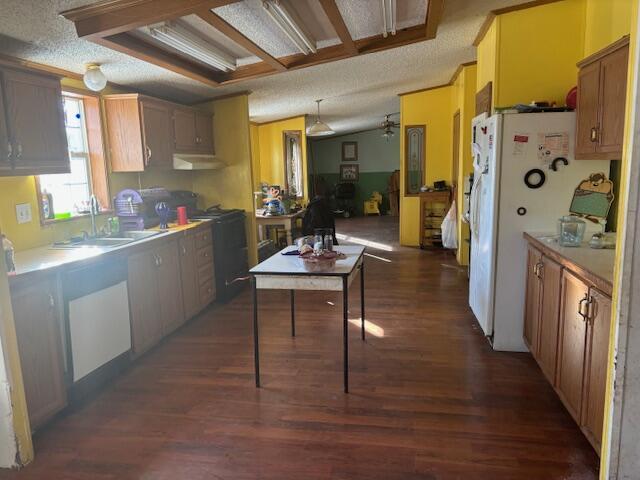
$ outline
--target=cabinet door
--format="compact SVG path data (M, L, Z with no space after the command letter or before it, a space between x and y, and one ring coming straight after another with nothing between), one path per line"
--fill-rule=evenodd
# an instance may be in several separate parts
M628 65L629 47L625 46L603 58L600 62L600 136L597 148L598 152L611 154L610 158L621 159L623 147L627 77Z
M562 268L561 265L546 257L542 258L542 266L539 271L542 278L542 287L540 309L540 321L537 358L542 371L550 382L555 385L558 338L561 283Z
M141 101L141 110L143 129L145 156L145 163L147 167L158 168L171 169L173 161L172 156L173 151L171 143L171 116L169 108L163 104L146 100Z
M174 131L175 151L188 153L193 152L197 152L198 146L196 143L197 132L196 127L196 118L194 110L182 109L173 109L173 115Z
M557 371L557 390L566 407L575 420L580 423L582 407L582 396L586 342L586 313L589 289L587 285L577 277L565 270L562 274L562 292L560 316L561 321Z
M201 112L197 112L195 115L196 128L197 136L196 140L198 147L203 153L212 154L214 153L213 126L213 118L211 114Z
M524 330L524 339L532 355L537 358L538 350L538 332L540 313L541 291L541 284L538 272L542 262L542 256L540 251L529 245L527 255L527 268L526 291L525 309Z
M56 304L58 296L55 279L49 278L30 283L30 284L12 288L12 303L26 398L31 427L34 431L66 406L66 399L60 321Z
M184 323L185 318L184 313L181 281L180 262L178 252L178 245L176 240L173 240L156 248L156 253L159 259L159 265L157 277L158 281L158 289L160 300L162 336L166 335L174 330Z
M128 261L128 284L130 303L133 351L137 355L142 354L158 342L162 337L162 325L160 315L160 301L157 276L159 265L155 252L152 249L130 255Z
M192 233L179 240L180 265L181 271L182 288L184 309L186 319L193 318L200 310L199 289L196 265L196 260L195 237Z
M64 120L60 83L58 79L16 71L7 70L3 72L6 115L9 134L12 141L14 172L20 175L69 172L70 168Z
M601 444L604 418L607 373L612 303L609 297L592 288L590 294L589 317L589 327L588 332L584 394L582 416L583 430L598 452Z
M578 77L576 132L576 139L575 152L576 158L591 158L596 153L598 137L598 124L600 89L600 65L598 61L585 67L580 69Z

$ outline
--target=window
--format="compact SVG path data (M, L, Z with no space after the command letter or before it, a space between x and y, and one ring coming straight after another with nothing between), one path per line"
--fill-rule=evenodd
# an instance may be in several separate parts
M301 147L301 131L285 131L283 135L284 141L285 180L285 186L290 196L294 196L300 198L304 196L303 177L303 167Z
M91 194L96 194L103 209L109 207L109 199L100 124L99 101L97 97L85 96L69 93L63 93L64 115L70 162L70 173L42 175L37 177L37 183L42 222L66 219L88 214Z
M422 125L409 125L405 127L405 195L419 195L420 189L424 184L425 172L425 146L426 126Z

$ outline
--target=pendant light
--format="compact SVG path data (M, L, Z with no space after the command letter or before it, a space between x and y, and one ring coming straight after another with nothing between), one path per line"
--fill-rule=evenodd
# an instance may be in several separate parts
M316 100L317 104L317 117L316 121L307 131L307 136L324 136L333 135L335 132L330 126L320 120L320 103L322 99Z
M99 65L95 64L89 64L83 77L83 81L86 87L93 91L97 92L102 90L106 87L107 83L107 78L101 70Z

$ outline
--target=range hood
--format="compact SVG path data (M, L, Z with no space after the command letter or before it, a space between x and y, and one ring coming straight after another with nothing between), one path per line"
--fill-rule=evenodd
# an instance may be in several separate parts
M173 170L216 170L224 168L227 166L225 162L217 159L214 155L198 154L173 154Z

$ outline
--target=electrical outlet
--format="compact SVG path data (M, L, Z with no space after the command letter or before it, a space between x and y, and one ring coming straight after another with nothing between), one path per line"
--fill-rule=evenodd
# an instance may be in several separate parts
M16 204L16 217L18 224L22 224L27 223L32 221L32 217L31 204L29 203L25 203L21 204Z

